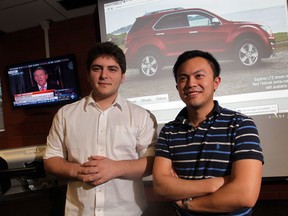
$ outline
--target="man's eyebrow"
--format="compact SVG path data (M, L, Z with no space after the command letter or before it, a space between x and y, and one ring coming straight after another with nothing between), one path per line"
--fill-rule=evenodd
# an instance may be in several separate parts
M194 72L193 73L193 74L204 73L206 74L208 72L206 70L200 69Z
M91 67L104 67L102 65L96 64L92 64Z
M99 67L103 68L105 66L97 64L93 64L93 65L90 66L93 67ZM119 66L115 65L108 65L107 67L111 68L112 67L121 68Z
M198 73L205 72L205 70L201 69L195 71L193 71L192 74L197 74ZM180 75L187 75L188 73L184 71L180 71L179 74Z

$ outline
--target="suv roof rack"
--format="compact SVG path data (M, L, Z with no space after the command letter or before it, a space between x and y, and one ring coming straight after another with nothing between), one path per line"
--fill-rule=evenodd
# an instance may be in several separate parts
M185 9L181 7L177 7L175 8L169 8L161 10L154 11L146 13L144 16L155 14L158 14L159 13L173 11Z

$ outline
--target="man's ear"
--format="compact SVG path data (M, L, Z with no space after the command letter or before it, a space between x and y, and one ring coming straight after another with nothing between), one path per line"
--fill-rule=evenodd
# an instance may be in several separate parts
M176 83L176 86L175 86L178 91L178 85Z
M216 91L219 86L221 82L221 77L219 76L215 78L214 81L214 91Z
M125 79L125 73L122 73L121 83L123 83Z
M87 74L87 78L86 79L89 84L90 82L90 78L89 74Z

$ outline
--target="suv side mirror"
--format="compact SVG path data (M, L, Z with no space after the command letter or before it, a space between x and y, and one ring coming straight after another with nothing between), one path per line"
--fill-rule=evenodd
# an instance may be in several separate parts
M212 25L220 25L221 23L219 19L215 17L213 19L212 17L211 24Z

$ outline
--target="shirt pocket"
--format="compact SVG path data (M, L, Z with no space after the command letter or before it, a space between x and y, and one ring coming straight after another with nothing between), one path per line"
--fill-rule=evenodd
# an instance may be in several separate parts
M116 126L115 130L115 134L114 138L113 147L115 155L119 155L120 159L134 159L138 158L137 147L137 129L135 128L129 127L125 127L118 125L120 126Z

